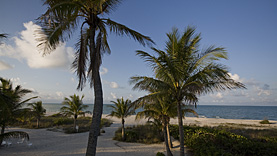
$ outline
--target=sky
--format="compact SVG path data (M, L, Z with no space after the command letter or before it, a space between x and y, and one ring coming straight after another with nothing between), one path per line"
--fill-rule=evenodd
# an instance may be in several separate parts
M187 26L196 26L196 32L202 35L201 48L213 45L225 47L230 59L219 62L229 67L232 78L245 84L247 88L229 91L216 92L200 96L199 105L244 105L277 106L277 54L276 49L277 37L277 0L271 0L231 0L176 0L172 1L164 0L125 0L108 17L137 31L151 38L156 43L153 47L165 50L166 35L174 26L183 32ZM14 86L20 85L24 88L32 90L32 94L25 96L39 96L37 100L41 100L45 103L61 103L64 98L74 94L85 95L84 103L94 103L94 92L87 83L83 91L77 91L78 80L77 76L71 69L71 64L74 58L75 46L79 31L75 32L70 40L59 45L57 49L50 54L43 57L37 47L36 32L40 27L36 23L36 19L47 10L41 0L0 0L0 33L7 33L8 37L0 46L0 77L10 79ZM108 41L112 51L110 55L104 55L101 70L101 76L104 94L104 103L108 104L117 99L122 97L134 100L146 94L146 92L134 90L129 82L131 76L154 76L151 68L141 59L135 55L135 50L142 50L152 53L151 49L143 46L128 37L109 34Z

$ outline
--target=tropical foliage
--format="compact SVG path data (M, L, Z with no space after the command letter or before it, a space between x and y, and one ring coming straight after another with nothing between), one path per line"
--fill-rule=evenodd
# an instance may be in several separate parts
M32 97L25 100L22 100L25 95L32 92L33 91L27 90L29 89L24 89L19 85L14 88L13 89L12 83L8 80L1 78L0 79L0 83L1 81L0 88L0 118L1 134L2 134L9 137L9 136L18 135L14 133L11 133L11 135L4 134L6 126L13 124L16 120L16 118L26 115L25 113L27 108L23 108L23 105L30 100L37 97ZM3 140L0 139L1 144Z
M74 30L80 28L80 36L76 46L77 50L75 60L73 63L73 67L76 71L79 81L78 89L83 89L87 78L90 83L90 87L94 87L95 97L92 127L89 135L87 151L86 155L95 155L98 134L101 127L99 127L101 119L103 107L103 94L101 80L99 71L102 61L102 55L105 53L110 53L111 51L107 41L108 35L108 30L112 33L120 36L125 35L130 37L144 45L154 43L150 38L139 33L125 26L105 17L111 13L122 0L93 0L95 1L87 0L45 0L44 3L48 8L46 12L38 18L42 29L40 41L39 45L46 54L50 52L57 47L60 43L68 40L72 35Z
M117 99L117 101L110 101L116 105L109 106L113 108L112 112L110 112L112 113L108 115L111 116L116 117L120 119L121 119L122 127L122 140L125 140L125 129L124 125L125 121L124 119L129 116L135 114L135 108L131 101L129 99L125 100L123 98L123 96L121 99Z
M257 137L253 138L245 137L245 136L233 133L221 128L197 127L185 126L184 129L185 137L184 137L186 145L191 149L192 149L195 156L218 155L240 155L245 156L243 155L260 156L260 155L267 156L273 156L277 154L277 143L276 136L272 137L267 137L259 138ZM178 138L178 124L170 127L172 133L175 138ZM259 130L254 130L257 136ZM248 131L244 129L243 131ZM238 131L238 129L235 130Z
M84 105L82 101L82 100L84 97L84 95L83 94L81 98L77 95L75 94L71 96L68 98L66 97L63 102L64 107L61 107L61 113L67 116L73 116L74 122L74 128L77 132L76 125L77 119L79 115L85 115L85 113L92 113L89 111L85 111L86 108L88 108L88 105Z
M161 129L163 130L165 143L167 154L168 156L172 156L171 150L169 149L173 146L171 146L171 142L170 135L168 127L169 126L170 118L178 116L177 115L177 110L176 106L169 96L164 96L166 97L157 97L153 99L146 101L145 99L144 103L145 102L143 111L137 113L136 118L137 119L139 119L143 117L148 118L149 121L152 118L156 121L160 122L162 127Z
M38 101L33 103L31 103L27 105L31 107L31 109L30 113L36 118L37 122L37 128L41 127L40 126L40 121L42 116L46 113L46 109L44 109L42 105L42 101Z
M184 142L183 119L182 121L183 113L181 109L183 105L195 105L198 101L198 96L211 92L239 88L245 88L243 84L239 82L235 82L228 73L227 67L215 61L222 59L227 59L227 53L224 48L220 47L211 46L202 51L199 47L199 43L201 39L200 34L195 34L195 29L188 26L182 35L176 28L173 28L172 32L167 34L168 39L166 43L165 51L159 50L153 47L152 48L156 55L150 55L149 53L142 51L137 51L137 54L148 63L149 63L155 73L155 78L143 76L131 77L131 83L135 83L134 89L147 90L154 87L156 92L145 96L147 97L164 96L170 95L173 99L177 106L180 138L180 156L184 156ZM143 100L143 97L137 100Z
M11 80L6 80L2 78L0 78L1 83L0 88L1 95L0 116L0 124L2 128L1 133L4 133L4 130L6 126L16 120L16 118L22 116L26 112L26 108L23 108L23 105L27 102L32 99L36 98L38 97L32 97L25 100L22 100L25 95L32 92L32 91L27 89L23 89L20 85L17 85L14 89L11 82L9 81Z

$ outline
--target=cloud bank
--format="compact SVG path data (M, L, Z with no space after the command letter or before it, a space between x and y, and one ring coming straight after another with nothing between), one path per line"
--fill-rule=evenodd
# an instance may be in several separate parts
M61 43L52 53L45 56L42 56L42 52L40 52L38 46L37 48L38 43L36 35L35 35L37 31L41 29L41 27L35 24L31 21L30 22L24 23L25 30L24 30L19 33L19 37L15 37L13 38L14 44L14 46L9 45L1 46L0 51L0 56L4 56L17 59L21 61L26 61L27 65L31 68L61 68L68 69L70 66L74 58L74 49L71 47L66 47L66 43Z

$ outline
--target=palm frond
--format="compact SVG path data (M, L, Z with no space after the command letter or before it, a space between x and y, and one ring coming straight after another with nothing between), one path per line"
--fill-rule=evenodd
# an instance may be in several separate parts
M121 36L126 35L130 37L131 38L132 38L137 41L144 46L146 45L151 46L149 45L154 44L154 40L153 42L150 38L151 37L145 36L129 28L124 25L118 23L109 19L102 19L105 20L107 25L110 27L110 31L115 33L117 35Z

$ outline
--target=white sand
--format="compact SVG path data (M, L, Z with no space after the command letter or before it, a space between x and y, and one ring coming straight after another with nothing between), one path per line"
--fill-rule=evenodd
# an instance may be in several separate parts
M56 132L48 131L45 129L29 129L11 128L6 131L20 130L29 133L31 146L29 146L25 143L17 144L18 139L11 139L12 145L8 147L0 147L0 155L3 156L81 156L85 155L87 144L88 132L84 133L72 134L65 134L61 132ZM164 145L162 144L155 144L149 145L133 143L129 143L119 142L112 139L114 133L121 125L121 120L114 118L104 116L103 117L111 119L115 122L109 127L104 128L106 132L98 137L97 154L99 156L142 156L152 156L159 152L165 152ZM277 121L270 121L275 124L265 125L261 125L258 120L246 120L224 119L198 118L187 118L184 120L184 124L194 124L203 126L207 125L214 126L227 123L249 125L245 127L254 128L277 128ZM126 126L131 125L144 124L146 120L135 121L135 116L131 116L126 119ZM178 156L179 149L177 148L173 148L173 154ZM173 124L177 124L177 119L172 119L171 122ZM179 143L175 140L174 145L176 145Z

